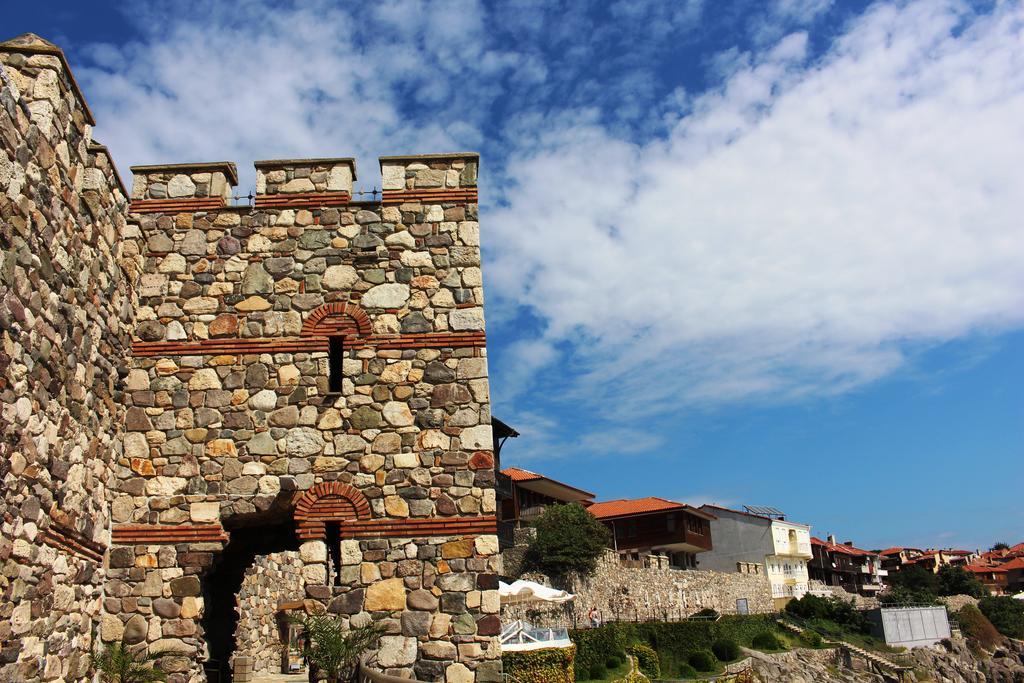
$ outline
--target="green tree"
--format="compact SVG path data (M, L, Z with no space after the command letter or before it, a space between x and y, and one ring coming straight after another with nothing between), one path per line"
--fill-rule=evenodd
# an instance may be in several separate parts
M990 549L990 551L1008 550L1010 546L1004 542L996 542Z
M935 574L917 565L912 565L901 569L890 577L890 582L893 588L903 588L916 593L931 593L934 597L938 592L938 580Z
M92 665L99 672L102 683L148 683L167 680L167 674L155 666L151 666L152 661L162 655L142 652L135 654L123 642L107 644L101 654L92 656Z
M942 567L937 576L937 594L946 596L955 595L967 595L975 597L984 597L989 595L989 591L985 587L974 575L961 567L947 566Z
M978 608L999 632L1007 636L1019 639L1024 638L1024 601L1005 596L985 597L979 601Z
M535 523L536 535L526 553L526 566L543 572L553 578L564 579L571 574L588 575L594 571L598 557L610 545L611 537L607 528L578 503L549 506Z

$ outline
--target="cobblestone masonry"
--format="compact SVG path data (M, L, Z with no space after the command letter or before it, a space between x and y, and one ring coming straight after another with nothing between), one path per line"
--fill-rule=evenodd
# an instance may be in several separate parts
M609 550L602 556L593 575L584 579L574 579L568 589L576 598L571 603L544 609L534 609L523 606L506 606L502 608L503 620L525 619L538 626L581 625L588 624L588 614L592 606L597 606L603 620L673 620L691 615L707 607L723 614L737 614L737 600L746 598L749 613L767 613L775 611L767 578L761 575L671 569L664 565L639 568L622 566L614 552ZM550 585L546 576L528 574L521 577Z
M91 140L91 120L59 50L31 35L0 45L0 373L0 478L3 482L3 507L0 522L0 681L77 680L85 676L101 607L103 575L102 560L109 534L108 487L113 463L121 457L120 430L124 415L118 378L126 374L134 308L130 280L140 264L125 217L127 197L105 148Z
M257 557L252 566L246 571L238 597L239 620L236 632L237 654L252 657L253 672L280 673L282 661L282 641L278 609L282 604L300 602L305 599L305 585L302 575L303 564L298 552L291 551Z
M3 45L2 268L4 481L2 671L17 680L82 679L95 634L105 643L123 639L158 653L172 683L204 680L204 620L213 577L236 527L291 523L301 545L307 608L385 622L388 628L377 662L391 673L452 681L496 680L500 675L494 480L477 215L477 156L469 154L381 158L384 196L378 203L351 202L352 159L277 160L257 163L258 195L252 208L225 206L237 173L231 163L136 167L130 208L105 150L89 140L91 117L59 50L30 36ZM343 540L329 550L325 541L337 532Z

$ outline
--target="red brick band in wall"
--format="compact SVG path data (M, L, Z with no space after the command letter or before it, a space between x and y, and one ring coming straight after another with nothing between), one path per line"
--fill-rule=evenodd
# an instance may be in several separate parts
M335 302L322 305L309 313L304 321L300 334L304 336L329 336L333 334L346 334L350 331L362 336L369 336L372 332L372 326L369 316L359 307L353 303Z
M214 197L210 198L155 199L135 200L130 203L129 212L134 213L169 213L196 212L220 209L226 206L225 200L221 197Z
M227 542L229 537L220 524L197 524L175 525L141 524L121 524L114 526L112 536L113 543L122 545L141 544L164 545L186 543Z
M224 338L187 342L147 342L135 340L132 345L133 355L137 357L159 357L185 355L233 355L274 353L329 352L328 337L310 337L250 338ZM439 332L402 335L376 335L368 337L346 337L345 347L349 349L409 349L432 348L486 348L486 337L484 332Z
M462 188L458 189L430 189L408 190L383 190L382 205L389 205L405 203L439 203L454 202L452 203L478 202L478 192L476 188Z
M334 192L292 193L260 194L255 195L255 208L312 208L342 206L349 204L351 200L350 194L346 191L338 191Z
M51 526L41 532L40 537L42 542L54 548L71 554L88 561L102 563L105 546L94 542L78 533L72 530L63 528L57 525L51 524Z
M496 518L492 516L478 517L437 517L417 519L396 519L390 518L340 521L341 538L417 538L421 537L497 534ZM301 540L320 540L325 538L326 530L323 522L308 521L300 524L296 533Z

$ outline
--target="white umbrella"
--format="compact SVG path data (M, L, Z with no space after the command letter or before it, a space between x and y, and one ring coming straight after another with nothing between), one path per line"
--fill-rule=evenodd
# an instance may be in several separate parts
M1020 600L1024 600L1024 591L1013 596L1016 599Z
M510 584L499 582L499 594L501 603L506 605L542 602L555 603L563 603L574 599L574 595L562 590L551 588L535 582L523 580L518 580Z

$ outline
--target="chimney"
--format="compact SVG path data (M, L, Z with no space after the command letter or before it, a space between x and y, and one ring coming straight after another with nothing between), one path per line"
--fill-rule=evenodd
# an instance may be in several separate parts
M849 540L847 540L842 544L848 547L853 547L853 542Z
M834 544L836 543L836 538L833 534L829 534L827 537L828 542Z

